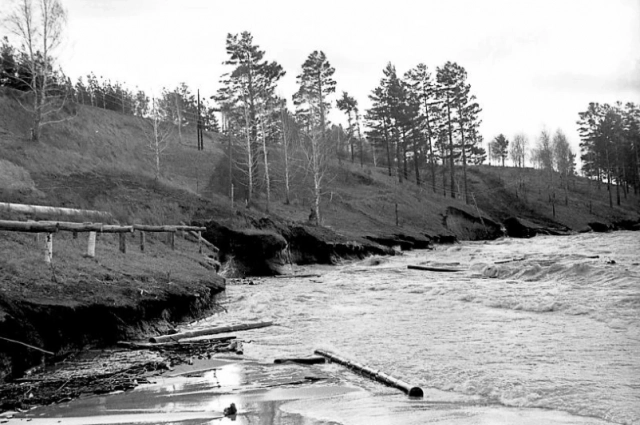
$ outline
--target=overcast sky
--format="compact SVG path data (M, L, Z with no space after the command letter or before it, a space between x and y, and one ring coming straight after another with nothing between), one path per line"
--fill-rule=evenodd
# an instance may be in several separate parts
M576 149L578 142L575 121L588 102L640 101L640 0L428 1L374 1L326 0L315 2L295 0L180 0L63 0L69 15L67 40L59 58L63 69L74 78L90 72L156 93L163 87L171 88L183 81L207 96L216 92L220 76L224 71L226 33L250 31L268 59L278 61L288 73L280 84L280 93L289 99L296 89L295 80L306 57L314 50L323 50L336 70L337 94L347 91L359 101L361 110L369 106L368 95L378 83L387 62L393 62L400 75L422 61L432 70L448 61L454 61L466 68L471 86L483 110L481 131L486 141L503 132L510 139L516 132L525 132L533 141L543 127L553 131L563 129ZM342 117L335 111L331 116L335 122Z

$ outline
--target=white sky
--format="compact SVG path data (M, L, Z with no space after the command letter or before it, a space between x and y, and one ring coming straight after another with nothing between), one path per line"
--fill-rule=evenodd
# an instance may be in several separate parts
M634 0L412 1L402 0L373 1L325 0L314 2L294 0L63 0L69 15L67 40L60 56L61 67L73 78L90 72L156 93L163 87L173 88L182 80L205 95L214 95L226 61L225 42L227 33L250 31L268 59L278 61L288 73L280 83L280 93L289 99L296 89L295 78L307 56L314 50L323 50L336 70L337 95L344 89L357 98L362 110L369 106L368 95L378 83L387 62L392 61L400 75L422 61L433 71L449 59L465 67L474 93L483 109L481 132L487 142L501 132L511 139L516 132L525 132L533 143L542 128L564 130L576 150L579 142L575 122L589 102L640 101L640 0ZM333 121L344 121L340 113L333 112Z

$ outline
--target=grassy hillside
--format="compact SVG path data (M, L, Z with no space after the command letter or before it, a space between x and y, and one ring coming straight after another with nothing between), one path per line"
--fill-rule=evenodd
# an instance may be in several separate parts
M195 133L187 129L179 141L175 132L170 147L162 158L162 179L154 181L153 156L145 145L144 120L83 105L74 106L78 116L66 122L45 127L41 142L35 143L28 140L30 121L11 94L5 93L0 96L0 200L111 211L122 223L174 223L199 218L213 219L235 227L246 227L247 223L236 210L245 211L244 204L232 209L228 194L225 147L217 134L205 134L205 151L196 151ZM406 234L451 235L443 222L448 207L456 207L476 216L480 212L499 221L511 216L518 216L542 225L581 229L594 220L606 223L638 219L639 197L629 194L620 207L609 208L606 187L598 188L577 176L570 182L566 205L559 178L537 170L482 166L469 168L469 204L442 195L438 176L438 193L433 193L429 182L420 187L409 181L399 185L394 177L387 176L385 168L335 162L331 167L322 206L324 225L346 236ZM270 213L288 220L303 221L307 219L312 199L308 188L298 187L289 206L284 204L280 185L277 180ZM258 217L264 214L265 196L259 193L255 205L248 213ZM555 192L555 218L549 198ZM399 226L396 226L395 204L398 204Z

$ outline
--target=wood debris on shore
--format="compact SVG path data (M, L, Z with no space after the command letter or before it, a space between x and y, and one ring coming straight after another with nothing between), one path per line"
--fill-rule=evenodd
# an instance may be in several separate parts
M453 268L437 267L424 266L414 265L408 265L407 268L413 270L427 271L438 272L458 272L465 271L462 269Z
M20 379L16 379L0 386L0 411L7 410L25 409L31 406L65 402L84 394L103 394L116 391L123 391L131 389L141 384L149 382L149 378L171 368L169 361L159 353L149 351L143 352L133 352L126 350L89 350L75 357L71 357L49 368L49 370Z
M117 349L105 350L90 350L74 355L42 371L0 385L0 411L22 409L26 409L32 406L66 402L85 394L102 394L118 391L130 390L141 384L150 383L149 379L165 372L180 364L192 364L195 359L211 359L215 354L224 353L243 354L243 343L234 336L224 336L191 341L175 341L160 343L134 342L122 341L117 343Z
M188 338L231 332L241 331L267 327L274 324L270 320L265 322L250 323L225 326L221 326L195 330L180 332L169 335L158 336L150 338L150 343L157 343L177 341Z

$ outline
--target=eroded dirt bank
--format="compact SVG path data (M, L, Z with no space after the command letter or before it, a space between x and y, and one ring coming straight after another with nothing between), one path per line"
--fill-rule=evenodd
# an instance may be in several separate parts
M0 377L7 380L21 376L28 368L41 364L43 359L48 362L89 346L105 346L113 344L119 340L138 338L167 330L176 323L204 316L215 308L217 294L224 290L225 280L213 273L209 281L185 283L175 282L156 284L155 288L132 281L122 286L113 285L89 296L85 293L91 291L91 287L76 287L82 294L74 294L73 288L67 288L66 295L30 297L12 293L0 292L0 336L36 347L55 354L51 355L36 349L4 339L0 341Z

